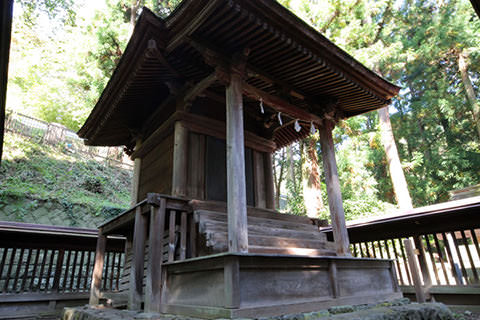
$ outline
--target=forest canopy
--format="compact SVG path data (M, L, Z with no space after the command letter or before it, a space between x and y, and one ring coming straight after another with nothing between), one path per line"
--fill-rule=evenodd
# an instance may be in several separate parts
M366 66L402 88L387 112L413 206L420 206L449 200L449 191L480 183L480 90L479 86L480 66L480 21L468 0L329 0L319 1L297 0L279 0L279 2ZM99 1L77 0L15 0L7 102L7 108L38 117L46 121L62 123L72 130L78 130L94 106L120 58L143 6L147 6L160 16L165 17L179 4L180 0L111 0ZM395 207L396 201L384 145L385 133L379 124L379 113L372 112L340 122L334 134L345 211L348 219L364 215L380 214ZM312 201L316 202L313 211L315 215L327 215L326 192L321 164L322 153L317 138L313 136L277 153L275 157L275 174L278 202L285 202L286 210L298 214L305 214ZM317 199L309 200L306 196L313 185ZM308 180L314 171L315 180Z

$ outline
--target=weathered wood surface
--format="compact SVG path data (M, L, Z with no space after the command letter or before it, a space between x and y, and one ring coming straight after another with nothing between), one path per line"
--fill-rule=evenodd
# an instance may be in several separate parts
M189 134L188 149L189 153L188 160L188 170L187 193L188 197L201 200L205 199L205 136L197 133L190 132Z
M132 251L133 249L133 260L131 266L129 287L129 295L128 308L131 310L141 310L141 303L143 299L143 281L145 264L144 263L144 258L146 239L148 232L148 218L143 213L141 207L137 207L135 214L135 220L133 240Z
M149 245L149 252L147 266L147 272L145 294L145 312L155 312L159 313L161 310L160 304L161 300L161 281L163 257L163 239L165 226L166 204L166 200L161 198L159 207L151 206L148 243Z
M106 236L102 233L102 229L99 229L99 232L97 242L97 246L95 256L95 262L92 277L91 290L89 304L91 305L95 305L99 303L99 299L101 295L100 290L101 283L103 270L105 251L106 243Z
M248 237L249 251L257 253L271 253L301 255L313 255L317 256L324 255L335 255L335 248L333 243L327 241L326 235L318 231L318 228L308 220L300 219L283 220L279 219L275 219L275 214L265 211L256 216L252 214L248 216ZM198 224L199 234L201 239L199 251L200 255L223 252L227 252L227 215L223 212L217 212L202 210L198 210L194 212L194 217Z
M172 184L172 196L187 196L187 183L188 153L188 129L184 126L182 122L178 121L175 123L174 136L173 161Z
M230 83L227 87L226 92L226 120L227 168L227 188L228 236L228 247L230 252L248 252L248 237L247 216L246 205L247 207L246 193L244 143L242 81L242 76L234 72L230 78Z
M275 210L275 204L274 195L275 193L274 188L273 165L272 153L268 152L264 152L264 166L265 176L266 198L266 207L269 209Z
M255 200L255 206L259 208L266 208L266 187L265 170L264 159L263 154L255 151L253 153L254 184Z
M334 243L335 241L337 254L341 256L346 255L350 255L349 242L348 234L345 221L345 217L338 173L335 157L335 152L332 135L333 125L330 121L325 120L322 126L319 127L321 148L327 187L328 199L332 224Z
M405 239L404 244L408 258L408 262L412 275L414 285L416 294L417 302L422 303L426 302L426 299L424 289L422 286L419 269L417 266L416 256L414 250L414 248L410 239Z
M336 305L372 303L401 297L401 293L394 290L390 270L391 266L390 261L382 260L323 257L303 257L254 254L249 253L242 255L221 254L183 262L169 263L165 265L167 272L166 298L164 308L165 312L175 312L186 315L213 318L221 316L228 317L259 317L312 311ZM231 288L238 285L237 295L229 295ZM208 283L209 295L203 294ZM336 285L331 276L336 272ZM240 281L236 283L237 271Z

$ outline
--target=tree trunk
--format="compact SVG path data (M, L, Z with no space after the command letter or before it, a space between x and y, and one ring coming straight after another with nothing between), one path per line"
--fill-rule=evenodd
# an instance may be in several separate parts
M382 142L384 146L388 164L388 166L397 203L401 209L409 209L413 208L412 203L407 184L398 154L398 152L394 138L387 106L378 110Z
M274 159L273 172L274 176L275 192L275 207L277 210L280 209L281 183L282 184L284 178L285 164L285 149L282 149L281 152L274 155ZM277 169L277 164L278 166L278 172Z
M309 137L303 141L305 145L302 149L304 153L302 156L302 180L304 204L307 212L307 216L313 218L317 218L321 212L325 212L325 208L322 197L320 173L316 148L316 146L318 139L318 135Z
M293 187L294 192L297 192L297 188L296 181L294 164L293 153L293 148L291 145L287 147L288 167L288 178L291 182Z
M473 86L470 77L468 73L468 54L462 51L463 52L459 52L458 60L460 73L461 73L462 79L466 92L467 97L472 107L473 117L476 127L479 140L480 140L480 106L477 101Z

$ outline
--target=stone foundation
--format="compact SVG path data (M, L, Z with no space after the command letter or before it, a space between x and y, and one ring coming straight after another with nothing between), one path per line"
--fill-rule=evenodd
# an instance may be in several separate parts
M350 306L339 306L314 312L302 313L270 317L254 318L257 320L354 320L426 320L453 320L454 316L445 305L438 303L427 303L421 304L413 303L409 303L408 299L398 299L398 300L376 304ZM132 311L112 309L101 307L94 307L84 306L86 307L66 308L63 313L62 320L138 320L142 319L159 320L195 320L195 318L172 315L161 315L149 314Z

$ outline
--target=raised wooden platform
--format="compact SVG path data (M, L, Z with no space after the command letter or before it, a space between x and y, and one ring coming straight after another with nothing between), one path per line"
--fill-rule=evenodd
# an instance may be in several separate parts
M162 312L212 319L217 318L261 317L300 312L307 312L338 305L373 303L402 297L394 274L393 263L389 260L334 257L318 257L260 254L234 254L224 253L215 255L168 263L163 264L166 271L166 279L163 291Z

